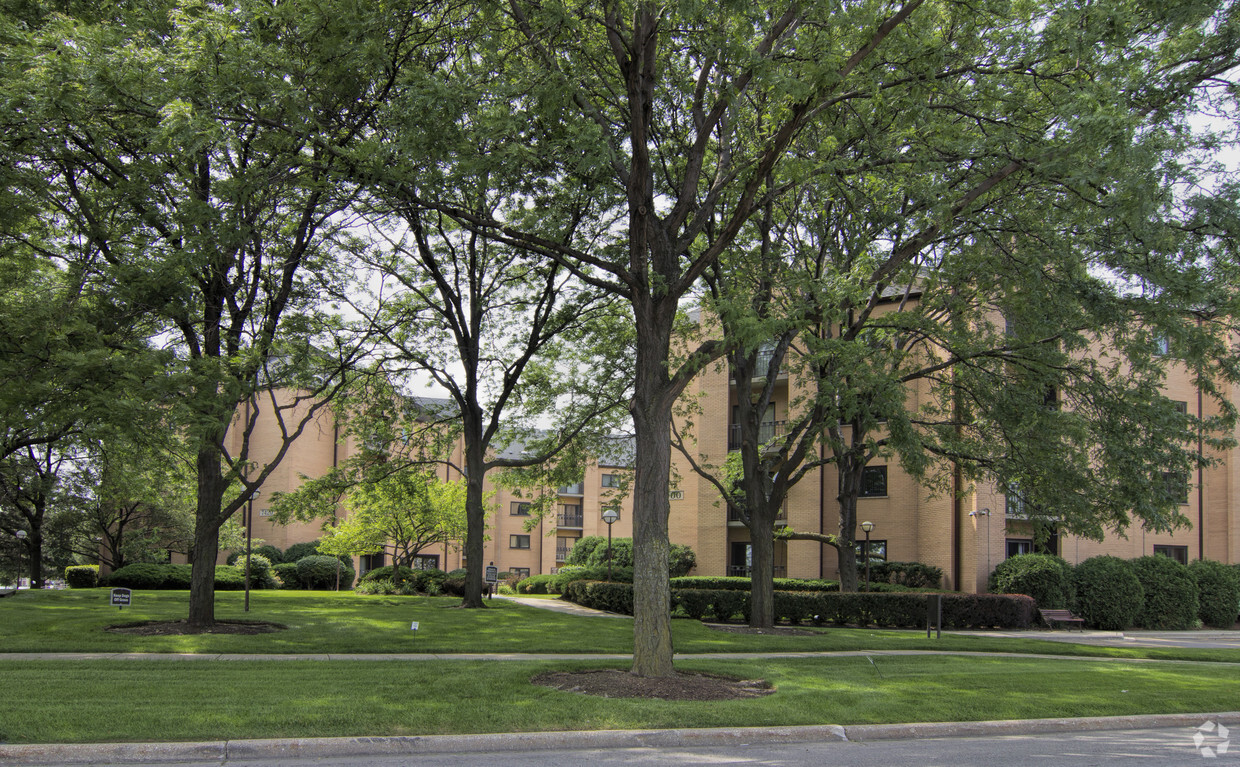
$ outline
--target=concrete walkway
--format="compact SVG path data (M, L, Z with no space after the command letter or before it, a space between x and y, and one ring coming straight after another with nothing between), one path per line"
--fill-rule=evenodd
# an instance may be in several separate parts
M603 611L590 608L556 598L537 598L500 595L496 595L496 599L502 599L523 605L563 613L582 616L632 619L630 616Z

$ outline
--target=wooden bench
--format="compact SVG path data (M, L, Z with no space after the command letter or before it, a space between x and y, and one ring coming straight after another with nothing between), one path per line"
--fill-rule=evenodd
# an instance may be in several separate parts
M1072 615L1069 610L1063 609L1040 609L1039 612L1044 622L1053 627L1056 624L1067 624L1070 629L1074 624L1078 629L1083 630L1083 619L1079 617Z

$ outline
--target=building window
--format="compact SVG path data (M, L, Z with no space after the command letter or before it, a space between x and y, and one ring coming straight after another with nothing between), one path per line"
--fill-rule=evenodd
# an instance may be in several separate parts
M881 466L868 466L862 469L860 497L884 497L888 495L887 481L888 477L886 464Z
M869 541L869 560L871 563L880 562L885 562L887 558L887 540L872 540ZM865 561L865 551L866 543L863 539L856 544L856 553L858 562L863 564Z
M507 571L518 579L528 578L531 572L530 568L510 567Z
M1187 505L1189 502L1189 484L1187 475L1179 472L1163 472L1162 475L1165 491L1169 500L1182 505Z
M1033 553L1033 543L1032 539L1015 538L1008 538L1006 541L1006 556L1009 558L1015 556Z
M1168 337L1164 335L1158 335L1153 339L1155 355L1162 356L1168 356L1170 353L1170 346Z
M381 552L376 554L365 554L360 557L360 573L364 574L374 569L385 566L385 554Z
M417 570L435 570L439 569L439 555L415 555L412 560L412 569Z
M1161 545L1153 545L1153 554L1166 556L1184 565L1188 564L1188 546Z
M1182 415L1188 415L1188 403L1185 401L1173 401L1173 404L1177 412Z
M1022 519L1027 518L1026 502L1020 494L1017 485L1009 486L1005 495L1005 517L1013 519Z
M511 506L510 515L517 516L529 516L531 504L528 502L512 502Z
M615 474L605 473L601 475L601 486L605 488L615 488L620 486L620 477Z
M520 535L514 534L510 536L510 548L515 549L530 549L530 535Z

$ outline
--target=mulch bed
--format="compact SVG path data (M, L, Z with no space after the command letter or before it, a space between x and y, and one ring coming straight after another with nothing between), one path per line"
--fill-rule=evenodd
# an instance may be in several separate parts
M788 626L777 626L769 628L754 628L749 626L722 624L706 624L709 629L730 633L796 636L818 636L823 632Z
M205 629L192 627L185 621L147 621L114 625L105 628L108 632L147 636L209 634L232 634L251 635L269 633L286 630L287 626L281 624L259 621L235 620L216 620L214 627Z
M649 698L653 699L703 701L747 699L772 694L775 690L763 680L740 680L727 677L695 673L678 672L674 677L639 677L622 670L605 669L577 672L546 672L531 678L532 683L564 691L609 698Z

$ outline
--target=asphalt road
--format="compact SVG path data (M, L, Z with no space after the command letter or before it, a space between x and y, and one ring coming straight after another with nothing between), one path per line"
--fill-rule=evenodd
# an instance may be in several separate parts
M503 764L507 767L641 767L647 765L743 765L751 767L821 767L825 765L850 765L856 767L885 767L891 765L917 765L921 767L993 767L1060 767L1150 765L1240 765L1240 742L1236 750L1206 759L1194 744L1195 729L1182 727L1144 730L1116 730L1053 734L849 742L664 747L478 752L451 754L317 758L287 758L166 763L189 767L391 767L419 766L468 767ZM1213 735L1202 744L1217 748L1221 741Z

